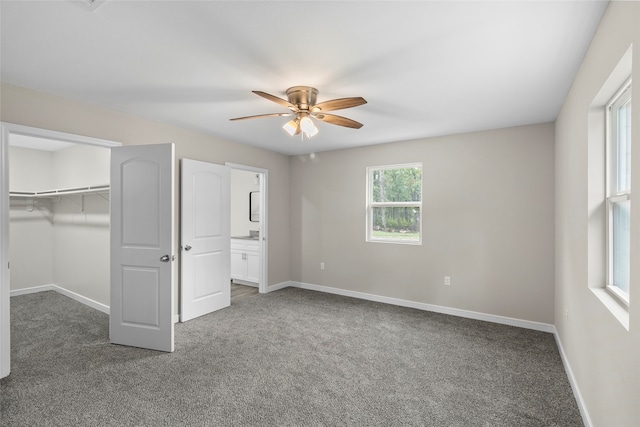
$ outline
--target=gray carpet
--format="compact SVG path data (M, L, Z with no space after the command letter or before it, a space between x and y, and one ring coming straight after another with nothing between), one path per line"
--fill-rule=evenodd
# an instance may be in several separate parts
M265 295L248 295L233 301L232 307L176 326L176 352L168 354L108 344L108 316L51 291L11 298L12 320L12 374L0 382L2 426L337 426L579 426L583 425L553 338L550 334L298 289L285 289Z

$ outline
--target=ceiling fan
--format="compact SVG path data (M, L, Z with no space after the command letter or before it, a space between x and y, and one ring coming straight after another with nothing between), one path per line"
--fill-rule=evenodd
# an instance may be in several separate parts
M312 87L304 86L294 86L286 90L287 100L277 97L261 91L251 91L257 95L288 108L291 112L283 113L274 113L232 118L231 121L268 117L286 117L295 116L282 127L292 136L302 133L310 138L319 133L311 118L317 119L327 123L357 129L362 128L362 124L351 119L332 114L327 114L326 112L359 106L368 103L363 97L342 98L316 103L318 90Z

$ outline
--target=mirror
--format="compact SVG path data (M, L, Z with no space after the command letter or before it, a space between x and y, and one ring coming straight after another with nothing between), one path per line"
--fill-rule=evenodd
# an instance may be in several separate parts
M252 222L259 222L260 220L260 191L254 191L249 193L249 220Z

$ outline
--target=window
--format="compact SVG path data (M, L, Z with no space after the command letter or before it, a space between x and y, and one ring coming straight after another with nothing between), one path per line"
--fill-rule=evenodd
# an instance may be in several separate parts
M631 175L631 79L616 94L607 106L607 138L606 142L607 152L607 182L606 186L607 224L607 281L606 288L628 307L629 299L630 249Z
M421 244L422 181L422 163L369 167L367 167L367 241L408 244Z

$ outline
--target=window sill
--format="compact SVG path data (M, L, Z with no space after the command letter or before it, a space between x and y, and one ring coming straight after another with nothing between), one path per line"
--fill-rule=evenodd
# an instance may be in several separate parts
M366 242L369 243L383 243L388 244L409 245L422 245L421 241L408 240L402 241L404 240L395 240L387 239L389 240L381 239L367 239Z
M623 305L620 301L609 293L606 289L602 288L591 289L591 290L596 297L600 300L609 311L624 328L629 332L629 313L627 307Z
M629 303L628 297L623 291L619 290L619 288L609 285L607 285L605 289L612 297L628 311Z

